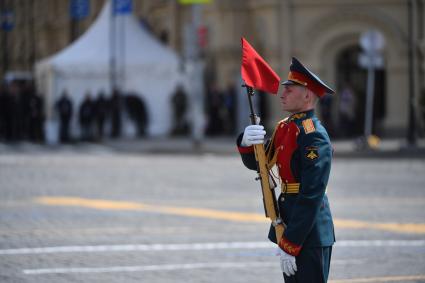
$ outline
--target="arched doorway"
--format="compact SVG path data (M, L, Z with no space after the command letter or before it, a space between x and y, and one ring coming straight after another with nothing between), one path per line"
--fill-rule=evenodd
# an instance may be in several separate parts
M343 49L337 54L336 61L336 76L337 88L340 95L338 106L338 120L336 124L338 128L336 136L344 138L358 136L362 135L364 131L365 113L365 104L367 84L367 70L359 66L358 62L359 54L362 53L361 47L357 45L353 45ZM386 83L386 74L385 69L375 71L375 82L373 124L373 134L381 135L381 123L385 117L386 93L385 87ZM345 108L353 106L352 117L352 121L347 121L342 113ZM344 105L348 100L346 90L350 88L354 99L352 104Z

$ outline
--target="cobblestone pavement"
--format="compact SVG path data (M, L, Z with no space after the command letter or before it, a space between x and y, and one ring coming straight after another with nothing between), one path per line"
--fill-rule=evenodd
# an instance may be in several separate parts
M245 282L283 282L275 249L266 239L268 224L264 218L258 183L254 181L255 174L243 167L237 155L185 155L118 153L102 146L82 146L77 148L67 147L52 151L32 149L0 152L0 282ZM337 158L334 162L328 192L336 224L337 243L334 248L330 282L425 282L425 162L420 159L349 159Z

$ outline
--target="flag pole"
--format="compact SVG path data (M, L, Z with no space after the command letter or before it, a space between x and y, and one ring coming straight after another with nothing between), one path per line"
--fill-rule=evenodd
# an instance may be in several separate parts
M252 103L252 98L254 95L254 89L251 87L245 84L244 84L241 86L246 88L249 105L250 110L250 114L251 124L255 125L256 123L256 118L255 120L256 115L254 111L253 102Z

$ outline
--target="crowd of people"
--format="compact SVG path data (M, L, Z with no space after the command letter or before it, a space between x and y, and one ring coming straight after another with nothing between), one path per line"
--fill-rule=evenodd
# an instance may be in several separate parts
M58 135L60 143L66 143L78 141L93 141L100 142L105 137L117 138L121 136L121 129L123 110L135 122L138 136L144 136L148 123L148 116L145 104L138 95L121 95L118 90L114 90L112 95L108 96L104 92L100 92L93 96L90 92L86 93L84 98L80 105L73 105L72 94L64 90L55 103L55 113L59 123ZM14 82L9 84L3 84L0 88L0 141L9 142L15 142L25 140L40 143L44 142L44 127L45 115L43 99L36 91L32 82ZM236 134L237 126L238 94L234 86L229 84L226 88L221 89L215 84L210 84L206 89L204 109L206 119L205 136L230 136ZM332 137L350 137L350 131L356 118L355 110L357 106L355 95L349 86L344 86L339 93L338 120L335 121L332 109L334 103L330 97L322 99L320 107L320 118ZM170 134L174 136L189 136L191 132L190 109L190 99L182 86L178 87L171 97L169 106L172 110L172 126ZM267 120L267 110L265 99L259 102L257 111L262 118L263 122ZM80 130L71 134L72 121L77 121ZM267 95L259 95L260 99Z
M114 91L111 97L107 98L104 92L99 92L95 99L88 91L83 101L76 110L70 95L65 89L55 104L54 114L58 117L59 125L58 134L60 142L65 143L79 141L100 141L107 135L111 137L119 137L121 134L121 121L122 109L127 110L129 116L138 124L142 124L139 128L139 133L143 133L147 123L147 115L142 102L135 103L133 96L129 95L124 98L120 95L118 91ZM0 142L13 143L24 141L39 143L45 143L45 110L43 96L37 93L35 86L31 81L13 81L0 85ZM73 118L76 118L80 129L80 135L71 134L71 126ZM106 130L106 123L109 122L108 133Z
M78 122L80 129L80 141L101 141L107 134L105 128L107 120L110 120L110 129L109 136L115 138L121 136L121 119L123 104L122 98L118 90L114 90L111 98L107 99L104 92L99 92L94 99L89 91L86 93L83 101L79 106L77 114ZM59 119L59 133L60 141L63 143L74 141L70 132L71 122L73 118L74 108L73 103L68 93L65 89L55 106Z
M237 94L233 86L229 85L226 89L219 89L215 84L211 84L207 89L204 106L204 111L206 118L205 135L210 136L215 136L232 135L236 133L237 119ZM183 87L179 86L171 98L171 105L173 113L172 118L172 127L171 134L175 136L184 136L190 134L191 123L189 113L190 103L189 98Z

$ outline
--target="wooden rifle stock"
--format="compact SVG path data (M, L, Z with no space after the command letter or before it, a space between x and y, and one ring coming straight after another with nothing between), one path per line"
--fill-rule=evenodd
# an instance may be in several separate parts
M254 145L255 156L257 161L257 168L258 178L261 182L261 186L262 190L264 207L265 209L266 217L270 218L275 229L277 244L282 237L284 231L284 227L282 222L279 216L279 211L277 207L277 203L274 191L274 183L273 186L270 182L269 168L268 170L267 165L267 161L263 144Z
M263 201L266 217L270 218L271 222L275 229L277 244L283 236L284 230L284 226L279 214L279 211L277 205L277 201L275 196L274 189L276 185L272 177L269 172L270 168L268 168L267 164L267 160L263 144L255 144L254 147L255 156L257 163L257 170L258 176L255 180L260 180L262 189ZM251 114L250 116L252 125L255 125L257 116L255 115L253 107L251 98L254 94L253 88L245 85L247 91L249 103Z

